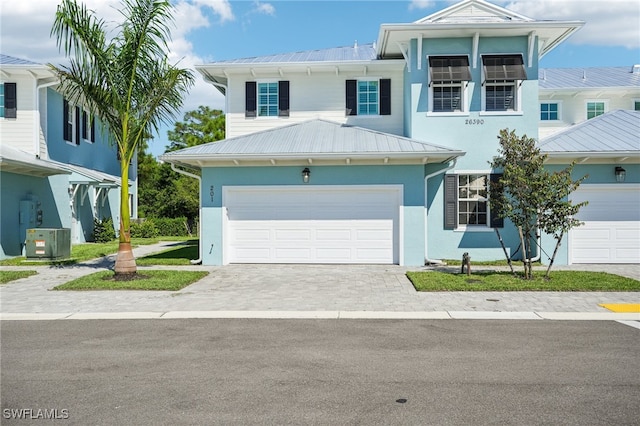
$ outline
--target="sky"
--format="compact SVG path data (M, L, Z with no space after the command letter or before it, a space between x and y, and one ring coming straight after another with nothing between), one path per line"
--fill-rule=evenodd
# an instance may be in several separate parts
M377 1L365 0L323 0L319 1L295 0L171 0L174 6L174 25L169 55L171 61L184 68L194 69L194 65L221 60L336 47L376 42L380 24L413 22L456 3L448 0ZM535 19L586 21L585 26L540 60L542 68L609 66L630 66L640 63L640 0L492 0L494 4ZM51 25L59 0L0 0L0 51L4 54L37 62L59 64L65 61L50 35ZM196 73L196 83L185 98L183 107L175 120L181 121L185 112L197 109L200 104L224 110L224 98L212 85L208 84ZM83 0L99 16L115 26L122 17L118 9L119 0ZM169 144L166 133L174 124L168 122L149 145L151 153L159 156Z

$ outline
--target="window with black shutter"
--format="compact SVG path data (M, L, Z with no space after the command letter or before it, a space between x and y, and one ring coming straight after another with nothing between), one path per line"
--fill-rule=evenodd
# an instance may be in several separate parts
M4 118L17 118L17 83L4 83Z
M245 117L250 118L255 118L257 111L257 82L245 82Z
M454 229L460 227L503 227L503 220L490 212L488 200L488 181L499 181L501 174L486 175L478 174L447 174L444 179L444 229Z
M65 99L63 99L63 140L68 142L72 142L73 134L73 116L70 112L70 107L69 102Z
M78 145L80 144L80 126L78 125L80 122L80 117L81 115L80 108L76 106L75 109L75 122L74 120L75 126L75 144Z
M289 81L278 81L278 117L289 117Z
M517 111L518 107L517 97L518 93L518 81L527 79L522 55L486 55L482 56L484 76L483 86L485 98L484 107L486 111Z
M391 115L391 79L385 79L376 80L368 79L356 80L350 79L345 81L345 116L368 115Z

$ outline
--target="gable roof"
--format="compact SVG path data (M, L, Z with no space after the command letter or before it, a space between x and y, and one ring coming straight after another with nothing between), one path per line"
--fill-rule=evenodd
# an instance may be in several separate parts
M3 54L0 54L0 65L9 65L32 66L34 65L41 66L43 65L41 64L24 59L18 58L11 56Z
M538 38L538 55L542 57L584 25L584 21L561 21L537 20L516 13L482 0L466 0L412 23L402 24L381 24L377 44L377 53L379 58L399 58L403 56L411 39L436 38L459 38L521 36L534 36Z
M15 57L3 54L0 54L0 68L6 76L10 77L15 74L28 75L35 78L48 78L55 77L55 73L46 65L28 60Z
M329 48L269 55L235 59L215 61L210 64L265 64L304 63L359 61L370 61L376 59L376 54L374 44L365 44L361 45L355 44L353 46Z
M592 158L601 158L630 159L636 162L640 160L640 111L616 110L604 114L570 127L562 131L541 140L538 145L542 153L548 154L550 158L579 159L586 161Z
M560 68L540 69L538 81L540 90L553 90L574 89L597 88L634 88L640 91L640 71L637 66L631 66L627 67L599 67L577 68Z
M208 166L234 166L318 164L326 165L365 164L422 164L446 161L465 154L463 152L404 137L320 119L316 119L250 134L175 151L160 156L160 160L172 163L199 167Z

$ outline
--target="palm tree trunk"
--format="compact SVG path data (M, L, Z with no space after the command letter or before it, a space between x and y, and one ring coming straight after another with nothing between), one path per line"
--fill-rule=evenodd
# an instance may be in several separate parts
M114 269L116 275L130 275L137 273L137 268L130 241L130 220L129 201L128 180L129 164L125 155L121 155L121 185L119 233L119 246Z

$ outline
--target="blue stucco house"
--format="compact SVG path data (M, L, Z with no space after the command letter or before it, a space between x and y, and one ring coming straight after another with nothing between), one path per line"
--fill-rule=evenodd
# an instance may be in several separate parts
M80 105L71 105L56 89L58 82L54 73L45 65L0 54L0 186L1 206L0 229L0 259L24 254L25 232L32 228L69 228L72 244L93 241L94 219L112 218L116 228L119 222L120 170L116 149L110 142L108 130L103 127L99 117L90 116ZM130 182L132 216L137 210L137 166L135 160L131 165Z
M519 238L512 224L492 216L487 189L490 181L499 177L500 170L490 170L489 161L497 154L499 130L508 128L537 139L541 114L539 95L539 59L582 27L584 22L536 20L481 0L466 0L412 23L380 24L377 43L215 62L197 66L197 70L226 97L227 140L164 154L161 159L182 170L201 170L201 259L205 265L221 265L231 263L383 263L416 266L443 259L459 259L466 251L476 260L499 259L505 257L495 232L498 227L510 256L518 256ZM638 183L638 147L623 158L609 157L606 168L619 160L635 164L626 166L627 184ZM616 184L616 175L603 173L597 178L599 183ZM574 243L572 238L559 263L577 261L568 251ZM569 158L554 152L558 166ZM540 236L543 247L553 242Z

